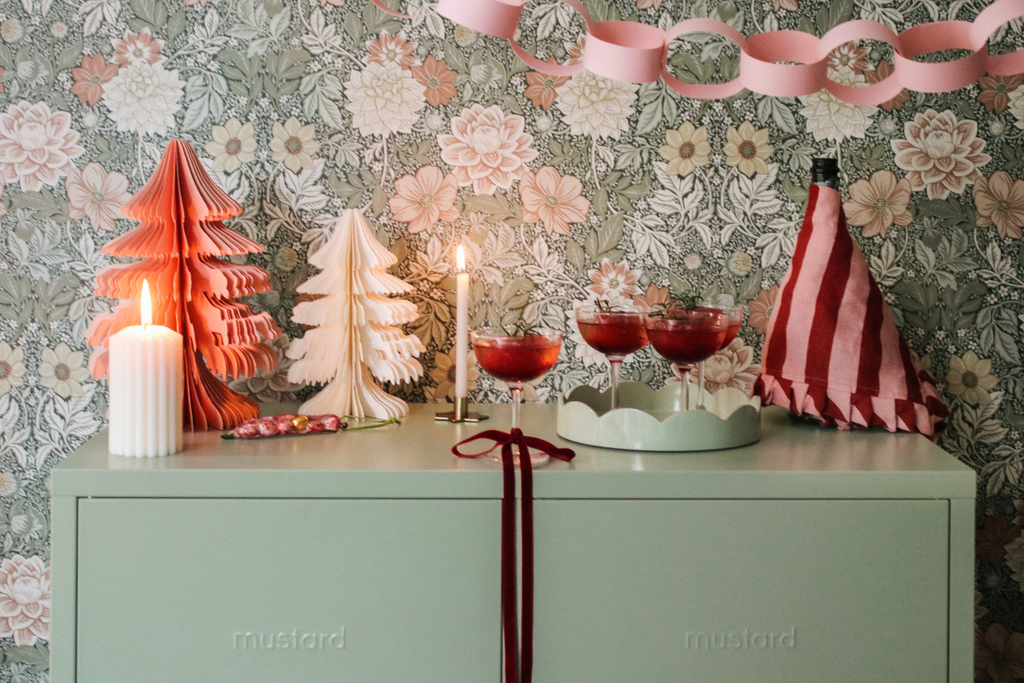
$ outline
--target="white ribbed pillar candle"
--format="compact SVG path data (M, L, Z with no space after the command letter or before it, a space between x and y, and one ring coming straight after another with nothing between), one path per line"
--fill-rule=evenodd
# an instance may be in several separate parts
M183 337L167 327L149 324L127 327L109 338L109 451L116 455L149 457L160 456L181 452L183 445ZM148 320L148 286L144 290L143 321Z

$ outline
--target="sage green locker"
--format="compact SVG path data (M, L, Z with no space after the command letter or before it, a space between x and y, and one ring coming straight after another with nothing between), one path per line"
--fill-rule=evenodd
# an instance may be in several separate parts
M225 443L215 434L186 435L186 453L162 458L126 458L107 454L105 433L98 434L53 470L51 683L499 683L501 679L499 569L501 470L494 461L458 459L450 445L483 429L508 429L508 406L480 406L493 417L482 425L436 424L430 405L414 405L402 426L344 434ZM615 451L570 444L556 436L554 405L523 407L525 430L578 453L573 463L554 462L536 472L536 683L971 683L975 473L921 436L868 430L841 432L793 422L778 408L763 411L761 443L728 451L676 454Z

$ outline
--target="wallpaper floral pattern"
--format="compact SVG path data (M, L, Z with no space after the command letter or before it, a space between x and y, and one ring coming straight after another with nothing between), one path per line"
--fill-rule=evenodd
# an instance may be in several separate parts
M9 0L0 6L0 431L0 681L42 681L47 670L49 626L48 471L105 423L105 385L89 378L83 332L94 315L112 306L92 294L93 277L110 262L98 248L132 226L117 211L150 174L170 136L187 138L204 158L214 179L247 208L231 225L268 248L250 259L271 271L274 291L250 299L293 337L303 333L289 318L298 285L312 274L306 257L323 243L343 207L363 207L400 262L394 271L413 285L420 316L409 328L426 344L424 380L392 390L413 401L446 400L453 392L453 251L463 241L472 270L472 326L524 322L562 328L569 334L557 369L527 391L528 400L546 401L571 384L604 381L604 359L583 344L573 320L573 306L599 297L650 306L685 293L741 303L748 313L741 337L708 364L713 385L748 386L755 376L765 328L800 225L811 157L839 154L849 222L904 336L941 385L953 413L942 445L979 472L976 678L1006 683L1024 678L1024 368L1020 355L1024 331L1024 76L988 76L964 91L937 96L904 91L879 107L844 104L825 92L788 100L743 93L722 102L686 101L659 84L617 83L586 72L567 78L534 73L504 45L431 15L402 22L359 0ZM588 0L594 18L643 21L665 27L686 16L714 16L749 34L782 27L818 33L850 18L870 18L900 29L923 21L974 17L983 1L785 0L666 2L659 0ZM539 0L528 6L520 40L544 59L579 59L582 22L563 4ZM668 62L675 75L690 81L722 80L737 69L737 51L725 40L697 35L673 44ZM893 70L887 46L869 43L839 47L829 58L832 78L853 85L878 82ZM264 400L290 400L303 390L287 382L286 337L273 344L282 360L279 372L231 384ZM644 350L625 366L626 375L658 383L672 378L668 368ZM504 400L503 387L471 367L471 391L478 400ZM993 42L995 52L1021 44L1022 26L1007 26ZM429 7L423 0L405 6L415 15Z

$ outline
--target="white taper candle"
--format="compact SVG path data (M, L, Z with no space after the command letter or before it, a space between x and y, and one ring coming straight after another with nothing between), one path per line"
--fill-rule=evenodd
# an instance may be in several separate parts
M456 321L455 360L456 372L455 383L456 397L464 398L468 396L467 364L468 328L469 273L466 268L465 252L461 244L457 247L456 258L457 265L456 300Z

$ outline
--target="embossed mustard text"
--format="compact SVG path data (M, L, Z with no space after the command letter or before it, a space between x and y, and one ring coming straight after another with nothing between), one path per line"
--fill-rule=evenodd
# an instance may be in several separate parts
M345 628L343 627L338 631L333 633L313 632L299 632L296 628L291 632L264 633L248 631L244 632L234 632L232 636L232 648L236 650L256 651L261 650L286 650L301 651L324 650L342 650L345 646Z
M754 649L759 650L782 649L794 649L796 645L796 627L791 627L788 632L752 631L746 628L742 631L722 632L711 631L684 632L685 649L690 650L735 649Z

